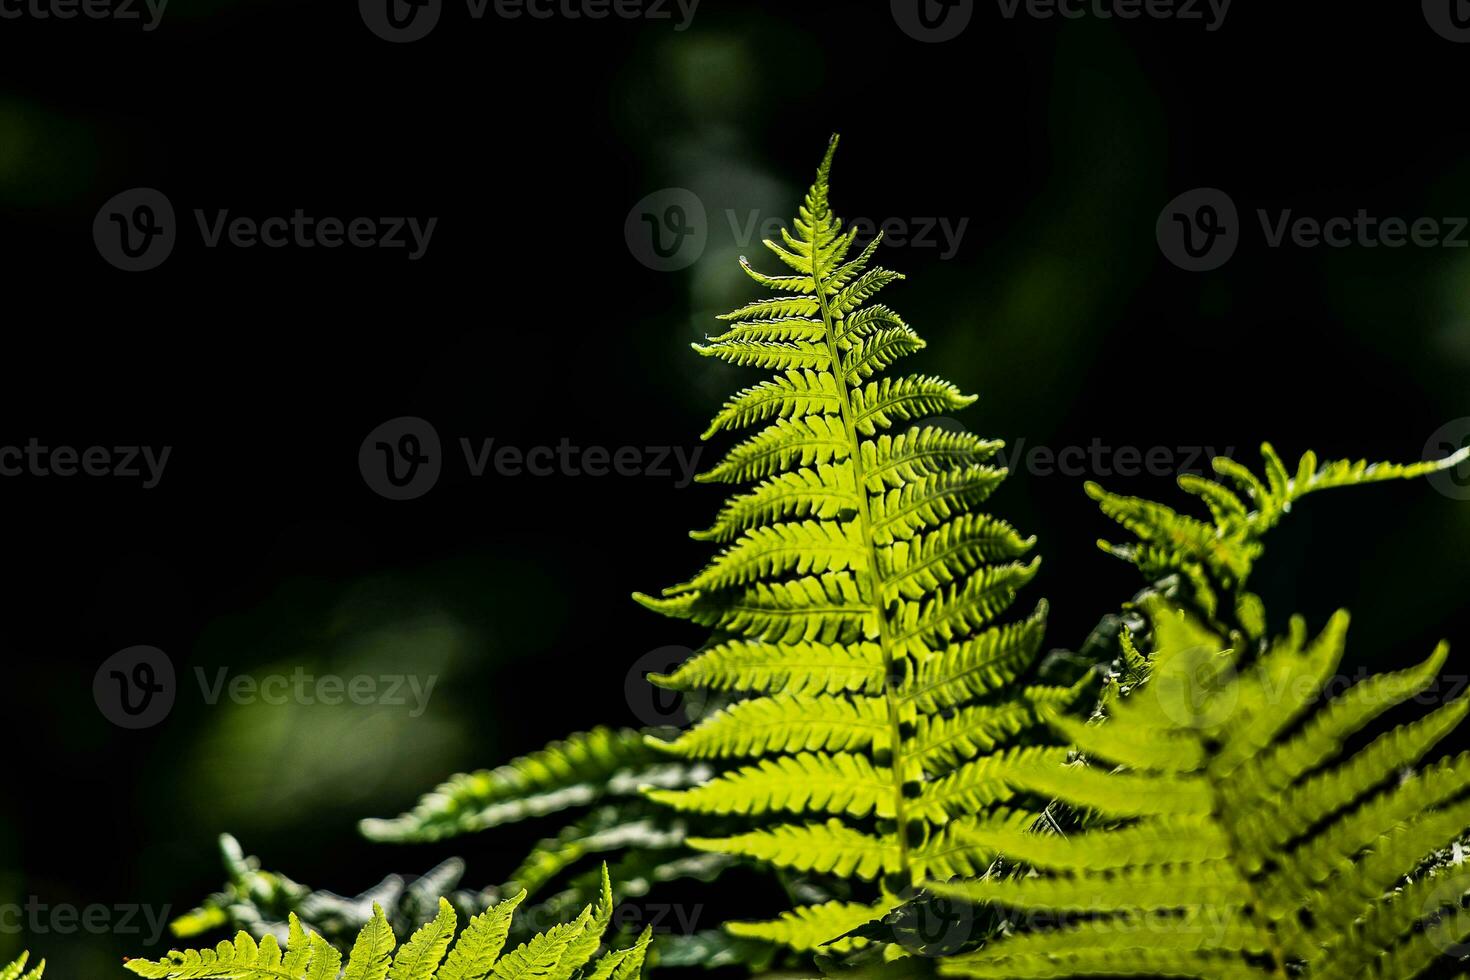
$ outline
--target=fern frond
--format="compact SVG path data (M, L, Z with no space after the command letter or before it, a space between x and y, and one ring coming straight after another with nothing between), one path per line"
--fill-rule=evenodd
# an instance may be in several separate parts
M1433 943L1419 941L1432 918L1459 901L1465 890L1440 895L1414 877L1427 860L1470 828L1470 754L1443 760L1402 781L1398 775L1415 764L1466 715L1466 704L1457 701L1384 734L1356 754L1346 754L1350 738L1379 713L1427 688L1446 660L1443 646L1419 667L1367 679L1319 705L1324 680L1336 670L1346 641L1347 618L1340 614L1311 642L1301 621L1250 661L1197 620L1154 597L1147 602L1155 640L1149 679L1115 701L1102 722L1084 725L1039 709L1084 755L1104 762L1018 768L1006 778L1016 787L1092 811L1089 829L1066 836L1037 834L982 818L959 828L975 845L1035 870L1029 875L932 884L936 894L1062 917L1055 928L1028 929L941 964L941 973L982 977L1136 973L1149 954L1188 954L1175 965L1190 976L1350 976L1359 973L1408 980L1437 956ZM1273 466L1261 487L1288 486ZM1128 934L1141 921L1148 932Z
M438 913L399 947L382 908L377 906L354 942L342 980L570 980L584 971L600 947L612 915L613 893L604 867L601 898L596 906L587 906L573 922L559 924L503 955L513 913L525 896L521 894L473 918L455 940L458 917L450 903L440 898ZM213 949L174 951L161 960L130 959L124 964L131 971L150 980L337 980L342 956L317 933L307 931L293 914L290 919L288 947L283 951L273 935L259 941L241 931L233 942L222 941ZM605 955L587 974L609 980L632 980L640 975L650 936L646 931L634 947Z
M884 376L886 367L925 346L916 331L873 297L903 277L876 265L876 240L848 261L855 237L831 211L828 184L834 141L792 227L768 247L796 276L746 271L778 296L747 304L724 317L730 329L700 352L784 372L738 393L718 414L707 435L749 423L766 427L736 445L704 481L760 484L729 501L709 529L694 536L726 545L701 572L657 597L634 597L655 611L714 629L711 646L654 683L684 691L705 689L746 695L659 748L685 758L711 760L720 772L703 786L649 791L651 801L693 816L754 819L748 832L691 836L690 847L808 874L879 883L737 933L810 951L839 935L817 937L830 925L863 925L929 873L969 873L992 859L954 829L967 816L1015 797L1010 771L1055 762L1061 750L1023 745L1029 734L1047 731L1016 681L1033 666L1040 649L1046 606L1024 623L999 622L1039 567L1027 557L1035 540L978 508L1007 474L989 463L1004 444L922 422L966 407L975 400L944 379L926 374ZM1067 691L1037 691L1037 701L1066 704Z
M1440 460L1403 465L1344 460L1319 463L1315 453L1307 451L1292 472L1268 442L1261 447L1265 477L1259 477L1234 459L1216 456L1212 463L1219 481L1188 474L1179 477L1179 487L1201 499L1211 513L1211 521L1201 521L1151 501L1108 493L1095 483L1087 483L1086 490L1106 514L1137 537L1137 543L1121 545L1099 542L1102 549L1136 565L1152 582L1177 573L1193 586L1193 604L1210 620L1229 613L1252 639L1266 632L1258 598L1244 590L1255 562L1262 553L1262 539L1303 497L1320 490L1426 476L1458 466L1470 456L1470 446Z

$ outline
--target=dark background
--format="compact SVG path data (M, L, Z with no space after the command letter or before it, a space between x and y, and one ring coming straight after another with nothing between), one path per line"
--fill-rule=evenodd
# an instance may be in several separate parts
M1440 38L1410 2L1374 11L1332 5L1237 3L1217 32L1196 22L1007 19L985 2L958 40L923 45L899 30L886 3L703 1L686 31L665 20L472 19L453 1L428 39L396 46L372 36L351 4L173 0L155 32L111 21L0 20L0 220L6 305L0 444L172 446L159 487L111 478L3 478L9 803L0 836L0 902L188 908L222 881L213 838L224 829L293 878L346 893L464 852L472 885L500 881L543 826L439 848L399 849L360 842L354 820L396 813L448 772L496 763L594 723L638 724L623 692L629 671L648 651L700 637L628 601L692 573L708 550L684 537L716 512L721 491L653 477L467 477L456 441L690 448L725 394L760 377L696 358L686 347L754 289L740 275L724 209L789 217L831 132L843 133L833 200L844 215L970 219L953 259L916 245L886 248L883 261L911 278L885 296L931 344L907 364L982 395L963 420L977 431L1034 446L1233 447L1250 464L1263 437L1285 452L1417 460L1434 430L1470 413L1470 249L1266 248L1254 211L1413 218L1470 215L1470 149L1463 94L1470 47ZM1439 637L1469 643L1470 506L1417 482L1314 497L1277 533L1256 581L1278 625L1295 609L1317 626L1338 605L1356 612L1347 670L1417 663ZM1118 535L1081 493L1084 477L1021 472L994 498L993 509L1038 535L1047 564L1029 596L1052 598L1054 645L1074 645L1139 584L1133 570L1094 549L1094 538ZM440 674L427 714L412 720L404 708L209 706L198 696L192 669ZM411 263L401 251L203 248L191 214L195 207L247 215L438 216L427 256ZM1187 274L1160 256L1153 226L1166 201L1199 185L1228 190L1246 222L1241 249L1220 271ZM135 185L162 189L180 214L180 245L158 270L127 275L99 258L89 229L102 202ZM440 485L419 500L392 503L367 489L355 459L367 432L402 414L431 420L449 452ZM166 650L182 678L178 703L163 724L135 733L112 726L92 702L92 676L107 655L138 643ZM634 260L623 225L635 201L666 186L691 188L709 209L709 245L691 269L661 274ZM112 975L121 953L161 955L136 935L0 934L4 954L27 944L62 977ZM1168 478L1110 479L1106 486L1180 501Z

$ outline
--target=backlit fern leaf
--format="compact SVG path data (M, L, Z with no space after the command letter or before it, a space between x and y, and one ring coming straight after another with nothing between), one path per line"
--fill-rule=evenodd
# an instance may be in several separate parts
M1156 648L1149 680L1113 703L1105 721L1088 724L1059 720L1058 729L1092 762L1017 772L1011 777L1018 788L1057 798L1096 814L1093 828L1067 836L1038 834L1013 824L983 818L961 830L973 845L1035 869L1035 875L932 884L939 895L998 905L1049 921L941 963L941 973L994 978L1160 974L1205 977L1287 976L1411 978L1470 932L1470 921L1444 918L1470 891L1470 876L1459 866L1416 875L1430 858L1470 827L1470 753L1445 759L1403 776L1465 717L1470 701L1458 699L1380 736L1355 754L1344 756L1347 741L1380 714L1431 686L1448 654L1443 645L1420 666L1367 679L1335 697L1323 698L1346 644L1347 616L1341 613L1310 641L1300 621L1249 662L1191 616L1155 599L1149 602Z
M1262 537L1279 523L1297 501L1317 490L1423 476L1458 466L1470 458L1469 446L1441 460L1405 465L1344 460L1320 463L1311 450L1303 455L1293 473L1269 443L1261 445L1265 476L1260 478L1243 465L1227 457L1214 457L1213 465L1219 481L1188 474L1178 477L1180 487L1201 499L1213 518L1207 521L1185 515L1157 502L1109 493L1093 482L1085 488L1106 514L1138 538L1136 543L1117 545L1100 540L1100 548L1138 566L1152 582L1177 573L1191 593L1195 604L1210 620L1229 613L1250 638L1259 639L1266 632L1259 599L1245 589L1252 568L1262 553Z
M973 815L1016 795L1007 777L1013 769L1056 764L1066 750L1020 744L1039 719L1015 682L1032 666L1042 641L1045 606L1022 625L998 622L1039 567L1025 559L1035 540L975 509L1007 475L989 463L1003 444L929 425L898 426L964 408L974 400L945 380L927 375L881 376L924 342L891 308L869 302L901 276L873 265L877 241L850 259L855 237L831 212L828 185L835 138L791 228L766 245L793 274L766 275L741 262L754 281L779 293L723 316L730 328L695 351L739 365L777 369L775 378L745 389L725 405L706 434L757 426L700 480L756 486L731 498L711 528L694 536L725 545L702 573L656 597L637 595L644 606L715 630L707 648L653 683L678 691L713 690L742 697L660 747L671 755L718 761L719 777L698 787L650 790L651 799L689 814L749 818L750 829L729 835L690 837L691 847L809 874L859 880L868 899L807 904L774 921L730 924L731 933L811 951L882 915L926 877L977 872L977 852L957 830ZM1051 692L1045 697L1065 702L1072 692Z
M423 842L480 830L591 803L603 794L613 776L657 763L657 756L644 745L641 735L633 731L599 728L585 734L576 734L497 769L457 775L426 795L413 811L392 819L369 819L360 822L361 832L371 840L400 842Z
M0 980L41 980L45 967L45 960L40 961L35 967L28 971L24 970L29 958L29 952L23 952L20 956L8 964L0 968Z
M436 915L399 947L382 907L376 907L354 942L343 973L343 955L318 933L305 929L294 913L290 916L285 948L272 934L258 941L246 931L209 949L174 951L161 960L129 959L125 966L147 980L338 980L385 980L571 980L575 977L600 980L632 980L640 975L651 932L646 932L632 948L612 952L593 962L612 917L613 897L604 870L602 898L570 922L558 925L505 953L513 912L525 897L524 892L472 918L455 940L458 917L452 905L441 897Z

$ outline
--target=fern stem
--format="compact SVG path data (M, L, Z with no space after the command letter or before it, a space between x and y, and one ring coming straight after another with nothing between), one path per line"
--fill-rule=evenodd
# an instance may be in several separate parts
M858 506L859 529L868 553L866 577L875 609L884 669L884 688L890 731L890 761L893 780L894 809L901 873L906 884L911 882L907 817L904 785L906 768L902 755L901 720L901 692L895 682L893 647L886 605L883 600L884 581L879 572L878 548L875 539L858 435L855 424L850 388L843 373L842 363L822 269L818 270L814 246L812 272L829 354L830 369L834 375L839 396L839 411L848 444Z
M1228 844L1230 865L1240 877L1251 897L1250 914L1254 917L1261 917L1263 930L1268 937L1269 952L1272 960L1271 976L1288 980L1286 953L1274 923L1264 920L1262 899L1251 876L1241 864L1238 858L1244 851L1235 829L1227 817L1224 799L1220 784L1206 766L1205 773L1210 786L1215 818Z

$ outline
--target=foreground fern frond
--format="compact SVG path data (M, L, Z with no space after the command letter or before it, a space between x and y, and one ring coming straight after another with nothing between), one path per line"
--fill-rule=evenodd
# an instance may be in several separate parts
M857 231L845 230L828 203L834 137L792 229L765 244L794 275L770 276L741 264L755 282L780 293L727 314L728 330L694 349L701 354L780 373L731 397L705 434L763 425L699 480L755 486L731 498L710 528L694 536L725 545L703 572L657 596L634 596L650 609L714 629L711 643L670 675L649 678L674 691L712 690L740 699L659 748L678 758L712 760L723 767L720 777L694 788L649 790L650 798L684 813L748 818L753 826L737 834L690 838L690 846L799 872L878 883L868 899L809 904L775 920L729 924L732 934L812 950L883 914L926 878L979 873L989 858L969 844L961 829L978 813L1012 797L1010 771L1062 760L1065 749L1025 744L1022 736L1038 724L1031 699L1064 703L1075 691L1019 688L1041 646L1046 605L1020 623L997 622L1038 569L1031 538L977 509L1007 474L991 462L1003 444L922 424L894 431L899 424L959 410L975 400L941 379L924 375L880 376L885 369L925 344L893 310L871 300L900 275L872 265L878 240L850 259Z
M1231 458L1215 457L1212 464L1221 481L1188 474L1178 477L1180 487L1202 500L1212 515L1209 522L1178 513L1166 505L1144 499L1111 494L1090 481L1085 488L1106 514L1137 537L1137 543L1118 545L1100 540L1100 548L1137 566L1153 582L1177 573L1190 588L1195 605L1213 621L1222 612L1228 612L1253 640L1266 632L1260 599L1244 589L1253 567L1262 552L1262 537L1277 525L1299 499L1319 490L1393 480L1417 478L1453 468L1470 459L1470 446L1443 459L1407 465L1339 460L1319 464L1316 454L1308 450L1292 473L1269 443L1262 445L1264 479Z
M633 947L608 953L592 963L613 915L613 895L604 868L602 897L596 906L588 905L575 920L557 926L502 955L511 931L513 913L525 897L524 892L472 918L455 939L459 918L449 901L440 898L437 914L399 947L382 907L375 907L372 918L359 932L346 964L344 980L573 980L631 980L640 976L652 931L646 930ZM175 951L160 960L129 959L127 969L150 980L336 980L343 968L342 953L319 934L305 929L293 913L290 917L285 949L272 934L258 941L242 930L233 942L222 941L212 949Z
M687 822L648 802L642 794L647 786L674 790L702 783L712 775L708 765L672 759L648 745L640 732L601 728L573 735L498 768L456 775L423 797L414 809L395 818L360 821L360 831L371 840L399 843L430 842L568 811L577 811L555 835L540 842L498 891L506 894L524 888L532 897L590 858L621 855L613 871L619 894L645 889L648 882L678 879L712 880L731 863L711 855L692 862L684 842L688 834ZM595 873L575 877L563 891L546 899L546 916L584 904L594 896L599 882Z
M1150 609L1156 643L1151 677L1095 725L1055 716L1049 720L1096 765L1074 764L1017 775L1016 786L1088 809L1113 825L1067 836L1031 834L992 817L963 831L972 844L1036 869L1035 876L933 884L935 892L1045 918L1051 928L1020 928L1017 934L941 964L943 974L1005 978L1105 975L1381 977L1402 980L1419 974L1449 945L1470 934L1470 920L1444 921L1470 891L1470 870L1460 865L1421 875L1429 859L1470 826L1470 752L1437 762L1401 778L1465 717L1470 701L1458 699L1378 737L1359 752L1344 757L1346 742L1380 714L1422 692L1434 681L1448 654L1444 645L1417 668L1371 677L1317 707L1343 653L1348 617L1341 613L1312 641L1300 619L1251 664L1193 618L1154 599Z

